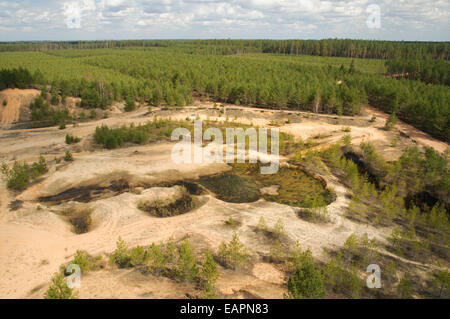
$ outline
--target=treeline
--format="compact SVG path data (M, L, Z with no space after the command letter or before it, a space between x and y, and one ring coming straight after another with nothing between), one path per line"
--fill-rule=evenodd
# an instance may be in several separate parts
M396 58L422 58L428 56L448 60L450 57L449 52L450 46L450 42L402 42L346 39L325 39L321 40L212 40L192 41L190 44L192 53L215 54L263 53L270 53L290 55L309 55L339 57L391 59ZM188 46L186 43L180 44L176 45L181 45Z
M218 55L224 55L250 53L272 53L281 54L330 56L358 58L367 58L390 59L403 58L414 59L429 56L433 58L450 59L450 42L403 42L347 39L299 40L243 40L215 39L213 40L142 40L104 41L34 42L8 42L0 43L0 51L37 51L44 50L118 48L143 47L172 47L184 53Z
M350 86L355 86L367 93L368 100L370 105L389 113L395 113L402 120L444 141L450 141L450 91L448 87L437 85L431 85L416 81L389 79L361 74L354 78L347 78Z
M130 88L126 93L144 100L154 105L182 106L191 102L193 93L222 102L233 103L239 105L255 105L276 108L285 108L351 115L359 113L361 104L366 102L365 94L345 83L337 84L337 80L355 72L354 68L341 68L309 66L289 63L270 57L259 60L255 59L239 59L220 56L214 57L206 57L202 55L189 55L169 52L143 51L137 51L124 54L85 57L84 63L101 68L109 69L141 79L141 83L136 88Z
M28 70L20 67L19 68L7 69L0 69L0 90L11 88L18 88L23 89L28 88L37 81L39 81L40 75L38 73L33 76Z
M81 97L81 106L88 108L100 107L105 108L114 101L137 101L157 106L182 106L192 104L193 96L234 104L344 115L359 114L362 105L369 104L388 113L396 113L397 117L445 141L450 140L450 92L448 86L428 85L423 82L388 78L381 74L371 74L361 72L367 60L355 60L347 65L303 63L302 57L292 59L281 56L261 54L224 56L179 53L170 48L150 48L127 50L59 50L57 56L40 53L4 53L3 66L27 65L35 74L33 78L36 83L51 85L52 101L64 101L66 96ZM38 79L42 75L39 70L44 70L46 79ZM327 58L325 62L331 59L342 60L342 58Z
M431 59L397 59L386 61L386 65L388 74L396 78L405 78L415 80L419 80L428 83L435 84L450 85L450 62L441 60Z
M171 45L175 40L171 41L165 40L106 40L102 41L31 41L9 42L0 42L0 52L27 51L59 50L72 49L92 49L109 48L144 47L149 47L153 46L158 47L160 46L165 47Z
M134 90L133 96L138 96L155 105L164 104L181 106L190 101L192 92L196 92L220 102L297 110L305 110L318 113L330 113L344 115L359 114L361 106L368 103L388 113L396 113L399 118L447 142L450 137L450 92L447 87L438 85L431 86L418 81L413 81L390 79L380 75L366 74L358 71L352 62L349 67L313 66L287 61L279 57L261 55L258 60L250 56L230 57L177 54L168 52L144 51L138 51L125 54L86 57L83 61L94 66L110 69L142 79L142 84Z

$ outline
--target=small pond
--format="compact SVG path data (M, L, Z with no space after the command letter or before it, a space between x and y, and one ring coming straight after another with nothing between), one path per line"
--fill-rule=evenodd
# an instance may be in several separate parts
M333 201L333 196L329 190L327 190L321 181L307 174L300 169L284 167L280 167L276 174L264 175L260 173L260 164L232 164L232 170L221 175L204 177L199 180L199 183L212 192L220 199L227 202L236 203L245 203L254 202L261 198L270 201L297 207L312 207L315 202L317 206L327 205Z

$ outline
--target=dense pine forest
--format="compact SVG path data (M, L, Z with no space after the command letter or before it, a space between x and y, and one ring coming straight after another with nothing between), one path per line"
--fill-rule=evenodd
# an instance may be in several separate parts
M244 53L267 53L301 55L332 56L358 58L371 58L386 59L405 58L414 59L429 56L433 58L450 59L450 42L404 42L340 39L306 40L245 40L215 39L213 40L145 40L103 41L31 42L0 43L0 51L35 51L57 49L87 49L141 47L172 47L185 53L220 55L226 55Z
M450 141L450 112L448 79L450 43L396 42L328 39L330 40L276 40L128 41L0 43L0 51L29 51L25 52L0 52L0 88L51 85L51 94L64 100L67 95L81 97L83 108L106 107L114 101L132 99L154 105L183 106L191 103L194 96L241 105L257 106L343 115L359 114L364 105L370 105L389 113L394 113L401 119L443 140Z
M415 80L419 80L427 83L447 85L450 85L450 63L442 60L428 58L423 60L417 59L398 59L390 60L386 62L387 69L390 74L396 77L406 78Z

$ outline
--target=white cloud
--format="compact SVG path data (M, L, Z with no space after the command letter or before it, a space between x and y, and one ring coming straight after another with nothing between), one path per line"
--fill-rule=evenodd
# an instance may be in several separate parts
M59 37L63 39L70 37L102 38L102 34L110 33L119 38L192 38L205 36L210 37L263 37L267 38L274 37L288 38L297 37L321 38L328 37L348 37L397 39L400 35L410 40L424 40L429 39L450 40L450 1L446 0L271 0L88 0L43 1L18 0L20 1L0 1L0 36L21 39L21 33L34 34L40 38ZM366 23L368 14L365 9L372 4L378 4L381 9L381 18L382 30L368 30ZM80 26L74 30L67 30L69 16L79 17ZM6 31L14 27L17 33ZM169 33L174 29L178 33Z

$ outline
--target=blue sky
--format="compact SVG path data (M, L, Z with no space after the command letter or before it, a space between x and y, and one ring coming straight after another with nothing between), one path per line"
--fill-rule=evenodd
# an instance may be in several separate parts
M330 0L326 1L314 0L120 0L64 0L60 1L24 0L8 1L0 0L0 41L31 40L66 40L137 39L164 39L229 38L255 39L262 38L285 39L357 38L362 39L436 41L450 41L450 0Z

